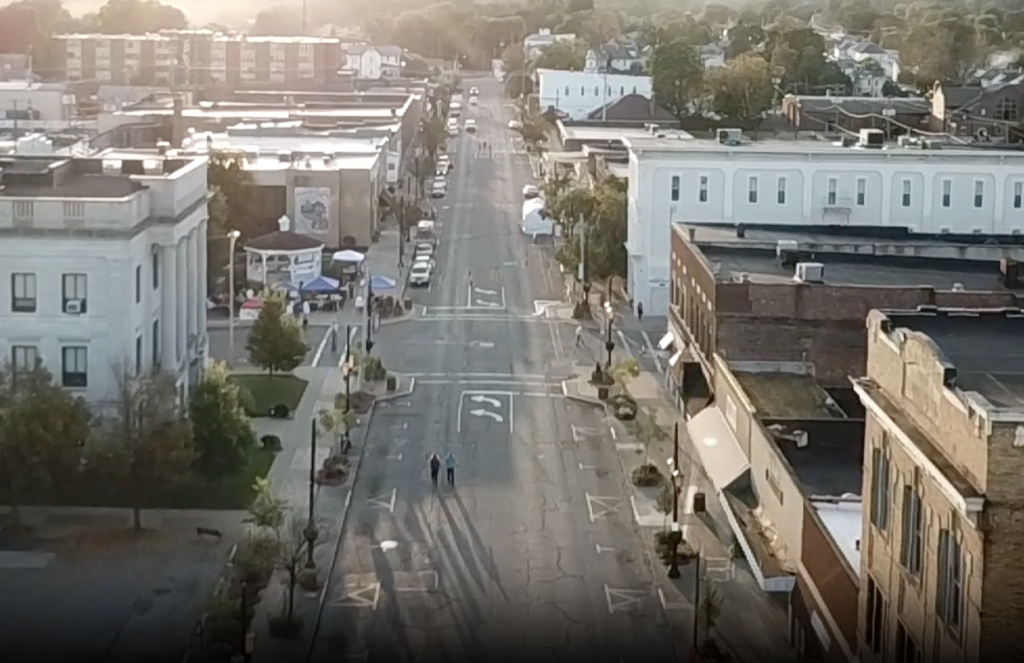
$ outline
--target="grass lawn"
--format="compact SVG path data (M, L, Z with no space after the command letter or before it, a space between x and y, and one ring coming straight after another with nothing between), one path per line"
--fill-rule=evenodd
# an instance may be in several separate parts
M257 446L250 450L248 463L236 473L217 481L209 482L196 475L189 475L179 483L151 495L145 508L229 510L249 508L254 497L253 485L256 479L266 475L274 459L274 453ZM128 507L129 503L124 492L106 481L87 474L75 480L62 482L46 490L27 496L23 503L30 505L45 506L65 506ZM0 491L0 504L8 504L7 496Z
M291 413L296 410L307 386L308 382L293 375L287 374L271 376L267 374L235 374L230 377L232 381L252 397L244 400L250 417L266 417L272 408L277 405L286 405Z

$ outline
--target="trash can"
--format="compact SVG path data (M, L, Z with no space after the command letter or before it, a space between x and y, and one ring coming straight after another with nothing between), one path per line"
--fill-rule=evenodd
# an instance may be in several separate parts
M706 495L702 492L696 492L693 497L693 502L692 506L694 514L702 514L706 512Z

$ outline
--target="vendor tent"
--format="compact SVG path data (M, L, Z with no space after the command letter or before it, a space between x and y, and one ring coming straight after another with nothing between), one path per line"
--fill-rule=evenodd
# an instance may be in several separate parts
M389 291L395 290L396 286L396 280L384 276L377 275L370 277L369 286L373 293L377 295L385 294Z
M338 291L340 287L340 283L338 280L324 276L320 276L306 283L301 288L303 292L316 293L330 293Z
M362 263L365 259L365 255L357 251L348 249L333 253L332 260L335 262Z

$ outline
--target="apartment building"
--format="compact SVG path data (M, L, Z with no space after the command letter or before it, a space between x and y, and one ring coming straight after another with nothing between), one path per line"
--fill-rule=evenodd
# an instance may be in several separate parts
M1017 661L1024 651L1019 629L1024 620L1024 586L1020 566L1024 534L1021 485L1024 466L1024 355L1020 341L1024 332L1024 316L1019 309L963 310L921 306L915 310L873 311L867 321L868 353L866 377L854 381L855 390L866 409L863 534L861 547L858 638L860 659L866 663L885 660L906 663L922 661Z
M41 359L59 383L97 405L109 402L117 396L116 369L124 366L139 372L158 368L174 375L182 398L201 376L206 354L206 304L207 158L150 158L113 154L102 158L34 157L2 157L0 166L0 284L0 354L16 366L28 366Z
M287 84L333 83L348 79L340 73L345 64L343 42L338 38L255 36L199 30L195 31L172 31L142 35L68 34L54 35L51 40L51 70L37 72L45 78L70 81L91 80L117 85L195 86L213 86L242 87L268 83Z

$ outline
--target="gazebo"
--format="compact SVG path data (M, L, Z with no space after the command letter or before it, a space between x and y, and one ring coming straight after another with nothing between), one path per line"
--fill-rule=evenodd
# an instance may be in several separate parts
M324 244L316 239L291 231L291 220L285 215L279 219L279 230L253 239L245 244L244 249L247 255L246 268L247 280L268 287L284 283L293 284L301 288L304 284L320 277L322 273L322 257Z

